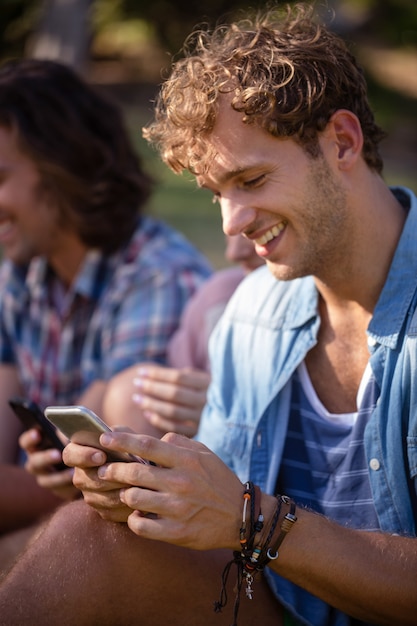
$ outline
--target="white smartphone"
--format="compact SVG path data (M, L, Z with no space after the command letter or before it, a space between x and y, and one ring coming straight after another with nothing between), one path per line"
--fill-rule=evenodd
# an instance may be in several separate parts
M112 431L108 425L103 421L91 410L83 406L72 406L47 406L44 411L45 417L69 439L75 443L101 449L106 453L108 462L136 462L149 463L145 460L132 454L105 450L99 440L101 434Z

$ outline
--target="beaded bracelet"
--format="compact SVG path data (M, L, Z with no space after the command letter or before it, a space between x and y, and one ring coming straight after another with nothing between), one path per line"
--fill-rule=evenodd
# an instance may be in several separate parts
M243 497L242 526L241 524L239 539L243 555L247 556L252 550L255 537L263 528L263 517L260 506L261 500L261 492L259 487L254 485L250 480L245 485ZM248 528L247 513L248 505L250 508L249 529L249 533L247 532Z

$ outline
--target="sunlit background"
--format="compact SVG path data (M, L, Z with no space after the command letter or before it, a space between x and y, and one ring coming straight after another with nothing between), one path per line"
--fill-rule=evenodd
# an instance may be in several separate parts
M210 195L198 190L190 177L173 175L159 160L157 155L147 147L141 136L141 128L152 116L152 103L157 87L169 70L173 55L177 55L186 36L196 24L226 21L249 10L264 9L267 3L223 0L16 0L2 0L0 11L0 60L28 56L59 59L75 67L88 80L110 93L123 107L132 137L138 150L145 158L147 167L158 180L158 188L149 209L181 229L211 260L216 267L225 266L223 239L218 205L212 204ZM330 0L317 6L326 21L349 42L364 68L368 79L371 101L378 121L389 133L383 145L386 181L392 184L404 184L417 191L417 0Z

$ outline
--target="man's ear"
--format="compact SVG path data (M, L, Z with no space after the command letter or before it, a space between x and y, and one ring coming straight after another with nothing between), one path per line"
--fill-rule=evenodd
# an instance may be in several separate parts
M328 123L328 129L332 134L336 146L338 163L340 169L349 169L357 160L361 156L363 144L363 135L361 125L356 115L348 110L338 109L331 117Z

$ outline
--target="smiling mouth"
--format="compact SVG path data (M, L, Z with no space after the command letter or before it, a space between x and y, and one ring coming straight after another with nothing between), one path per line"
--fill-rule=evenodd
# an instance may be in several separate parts
M279 224L274 226L260 237L253 240L258 246L263 246L271 241L275 238L284 230L286 226L286 222L280 222Z

